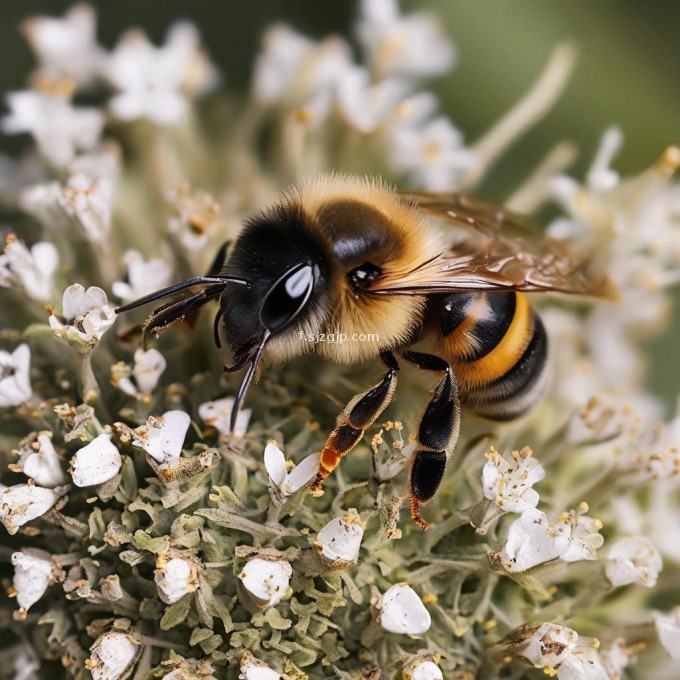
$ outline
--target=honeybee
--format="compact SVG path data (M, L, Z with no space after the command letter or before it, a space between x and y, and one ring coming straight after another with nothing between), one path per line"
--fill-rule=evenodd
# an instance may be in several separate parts
M419 507L434 497L459 434L461 405L485 418L501 422L522 416L537 403L546 385L548 341L544 325L528 299L527 292L551 291L608 297L615 291L604 273L591 262L578 259L561 244L543 239L538 245L531 236L536 226L530 219L462 194L399 193L378 180L328 174L290 188L276 204L248 220L231 248L223 246L208 274L184 281L117 308L117 314L171 296L171 301L154 310L145 323L145 333L157 333L214 299L220 303L213 327L218 348L224 339L233 352L233 363L224 370L231 372L246 369L232 409L232 426L251 382L263 368L312 352L333 361L350 364L379 359L387 366L381 382L348 402L321 451L316 488L356 445L392 400L396 389L400 357L424 370L440 373L442 379L431 394L417 425L417 445L410 464L409 487L412 518L425 528ZM300 340L319 333L368 338L365 342L319 343Z

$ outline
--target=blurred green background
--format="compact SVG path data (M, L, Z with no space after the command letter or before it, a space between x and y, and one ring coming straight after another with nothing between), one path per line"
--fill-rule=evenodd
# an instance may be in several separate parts
M580 55L576 72L566 92L554 110L499 163L482 188L487 197L501 200L558 139L575 141L582 153L572 171L580 176L595 151L601 133L609 124L619 124L625 133L625 146L615 165L623 173L636 172L653 162L668 144L680 144L680 2L625 0L572 0L559 3L540 0L402 0L403 10L428 9L439 14L459 51L458 65L453 74L435 84L447 112L470 141L482 132L528 88L558 41L568 39L577 45ZM225 88L245 89L263 29L273 21L285 20L309 35L320 36L333 32L349 34L357 5L351 0L221 0L99 0L92 3L98 8L100 41L111 47L123 30L137 24L155 40L161 42L167 26L178 17L188 17L199 26L211 56L221 69ZM0 91L21 88L34 60L16 28L22 18L35 14L60 14L73 3L60 0L3 1L0 11ZM680 335L680 296L676 296L674 324L665 336L651 344L653 386L672 404L680 388L680 359L677 352ZM15 149L17 140L2 139L0 148Z

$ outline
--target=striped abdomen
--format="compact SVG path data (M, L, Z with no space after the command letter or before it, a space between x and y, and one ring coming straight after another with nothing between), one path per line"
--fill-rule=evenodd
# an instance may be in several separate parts
M530 304L525 294L516 292L454 293L442 299L439 313L438 348L441 356L450 362L458 379L462 401L478 415L497 420L508 420L521 416L535 404L541 395L546 382L546 372L548 341L543 323Z

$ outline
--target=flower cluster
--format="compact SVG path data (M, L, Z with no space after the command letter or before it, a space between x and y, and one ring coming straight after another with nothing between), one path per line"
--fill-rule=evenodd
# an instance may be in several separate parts
M33 17L21 26L37 61L26 90L8 93L1 131L30 134L33 147L19 159L0 157L0 204L13 216L0 260L0 402L4 467L0 492L2 581L10 599L0 602L1 678L83 677L84 668L97 680L154 677L169 680L351 678L453 679L556 676L563 680L621 680L629 666L638 677L678 677L680 561L680 416L660 423L663 406L645 387L645 357L640 340L662 331L671 311L669 288L680 280L680 185L673 175L680 153L673 147L640 175L622 178L612 167L623 133L608 129L583 182L566 175L571 153L558 146L506 202L513 210L530 213L549 200L561 213L549 226L550 236L603 259L619 290L620 300L597 303L545 300L537 306L551 337L553 379L539 408L511 426L483 424L466 415L440 491L424 511L432 527L424 534L408 517L409 465L425 392L405 389L388 413L395 419L374 426L319 491L313 489L321 450L342 402L367 380L362 368L309 364L267 369L231 428L237 382L223 369L211 320L192 313L158 338L144 332L142 312L116 318L115 307L208 269L219 246L236 236L244 219L293 181L323 171L386 175L388 181L432 191L483 190L481 183L494 161L546 111L563 88L574 59L570 46L558 46L532 89L483 136L467 145L427 85L454 67L457 52L437 17L424 11L402 14L395 0L360 0L354 33L359 55L338 35L315 40L282 23L267 29L246 99L219 92L220 79L191 23L174 23L159 47L134 28L109 51L98 43L95 10L76 4L62 17ZM202 114L214 104L224 113L220 130Z
M366 137L385 157L392 172L422 189L443 190L459 186L466 171L475 166L475 154L465 147L462 135L445 115L437 112L438 105L433 93L419 90L423 81L449 71L455 63L455 51L436 18L424 12L401 16L395 0L373 0L360 2L356 36L365 58L365 65L352 61L350 45L336 37L316 42L284 25L275 26L265 34L263 52L256 61L253 85L254 98L263 108L283 110L287 119L289 140L282 142L305 144L320 129L340 123L344 126L345 145L350 148ZM336 159L329 158L331 168Z

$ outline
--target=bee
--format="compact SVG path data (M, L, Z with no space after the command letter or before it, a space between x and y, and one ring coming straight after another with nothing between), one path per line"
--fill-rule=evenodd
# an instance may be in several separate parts
M459 435L461 406L491 421L509 421L526 413L538 402L547 382L548 336L527 292L544 291L611 297L615 291L605 274L591 261L579 259L561 243L534 237L538 227L528 218L463 194L402 193L377 180L326 174L288 189L277 203L248 220L231 248L225 243L208 273L155 292L116 309L117 314L164 298L171 298L147 318L144 333L157 333L214 299L220 304L214 322L215 345L229 344L234 360L224 371L245 371L231 414L232 427L250 384L262 369L310 352L346 365L381 359L387 369L379 383L348 401L323 447L314 486L319 487L387 407L395 393L400 359L441 376L419 419L409 478L410 508L415 523L427 528L419 507L434 498ZM303 338L319 335L369 338L364 342L305 342Z

